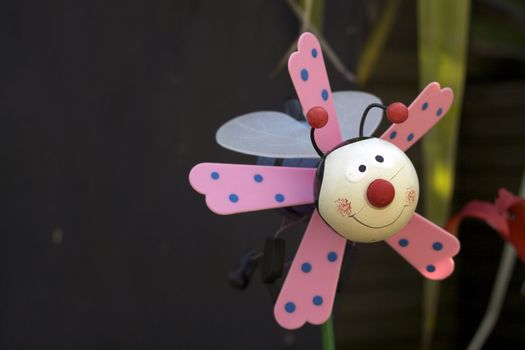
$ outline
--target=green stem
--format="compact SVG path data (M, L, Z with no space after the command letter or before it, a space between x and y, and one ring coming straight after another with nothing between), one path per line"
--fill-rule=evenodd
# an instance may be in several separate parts
M335 338L333 324L332 317L330 317L327 322L321 325L322 341L323 350L335 350Z

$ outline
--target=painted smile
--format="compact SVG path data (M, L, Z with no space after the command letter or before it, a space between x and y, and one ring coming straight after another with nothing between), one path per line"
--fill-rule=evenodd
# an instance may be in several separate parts
M357 221L357 222L366 227L374 229L379 229L387 227L393 224L400 218L406 207L410 206L408 205L404 205L403 208L395 219L391 222L385 225L379 226L375 226L369 225L358 219L356 215L355 215L351 217Z

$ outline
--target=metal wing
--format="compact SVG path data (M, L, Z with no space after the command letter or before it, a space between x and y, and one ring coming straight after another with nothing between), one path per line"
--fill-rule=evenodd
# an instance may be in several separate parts
M241 153L270 158L319 158L311 143L309 136L310 128L305 122L301 122L284 113L268 111L261 111L247 114L235 118L222 125L218 130L216 136L216 140L223 147Z
M375 103L381 104L382 102L379 98L369 93L357 91L339 91L333 93L333 100L338 118L339 124L344 141L359 136L359 126L363 112L370 104ZM373 108L368 114L364 128L364 136L372 136L375 131L381 122L383 114L383 111L377 108Z
M237 152L261 157L276 158L319 158L312 145L309 136L310 128L305 121L299 121L284 113L271 111L259 111L235 117L221 126L216 133L216 140L224 148ZM373 95L364 92L354 91L342 91L333 93L333 99L342 133L345 139L353 138L358 136L360 119L365 108L372 103L381 103L380 99ZM369 136L374 133L381 121L382 111L374 108L369 114L365 126L365 135Z

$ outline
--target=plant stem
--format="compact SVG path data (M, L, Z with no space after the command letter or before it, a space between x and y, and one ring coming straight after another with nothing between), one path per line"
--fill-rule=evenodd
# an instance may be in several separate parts
M327 322L321 325L322 341L323 350L335 350L335 339L332 316L330 317Z

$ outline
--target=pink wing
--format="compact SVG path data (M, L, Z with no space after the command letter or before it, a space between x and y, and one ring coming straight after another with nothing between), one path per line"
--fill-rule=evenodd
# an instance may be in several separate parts
M288 62L289 73L302 107L305 117L310 109L314 107L321 107L325 109L328 114L328 122L323 128L315 130L315 138L319 147L323 152L327 152L339 144L342 140L329 82L320 45L316 37L312 34L307 32L302 34L298 41L298 50L291 55Z
M213 163L202 163L194 166L189 175L190 184L196 191L205 195L208 207L214 212L221 215L259 210L313 203L314 199L313 186L316 168L277 167L271 166L244 165Z
M393 124L380 138L389 141L397 146L402 150L405 151L413 145L433 127L448 111L453 101L453 91L449 88L441 89L439 83L433 82L426 86L425 88L409 107L409 117L404 123L398 124Z
M429 279L438 280L448 277L454 271L454 262L452 258L459 252L460 246L459 241L452 235L443 229L417 214L414 214L408 225L395 235L387 239L386 242L422 274Z
M323 220L315 209L312 215L310 222L304 235L280 293L274 308L274 314L277 321L281 326L287 329L297 329L307 322L318 325L327 321L331 314L343 256L346 240L334 232Z

